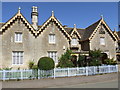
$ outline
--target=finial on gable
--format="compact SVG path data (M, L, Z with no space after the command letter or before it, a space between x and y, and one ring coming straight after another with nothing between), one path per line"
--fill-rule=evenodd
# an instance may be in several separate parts
M101 15L101 19L103 20L103 15Z
M52 15L54 18L54 11L52 11Z
M114 28L114 32L116 32L116 28Z
M76 28L76 24L74 24L74 28Z
M18 13L20 13L21 7L18 8Z

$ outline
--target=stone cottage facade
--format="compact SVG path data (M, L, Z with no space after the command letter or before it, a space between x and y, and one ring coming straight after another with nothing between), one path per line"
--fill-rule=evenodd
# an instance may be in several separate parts
M49 19L44 22L43 25L39 26L38 23L38 11L37 7L33 6L31 16L32 20L32 24L30 24L22 14L20 11L20 7L17 13L10 19L5 23L0 23L0 68L9 67L11 67L15 69L19 68L23 69L28 68L28 64L32 59L36 64L40 58L46 56L53 58L54 61L57 66L58 62L58 58L65 52L67 48L72 50L74 52L73 56L74 55L78 56L80 54L84 54L88 55L89 51L92 50L97 49L101 49L103 53L104 53L110 58L114 58L116 61L116 47L117 39L109 27L106 23L103 18L102 18L88 27L84 29L82 29L76 28L75 24L73 28L70 28L66 26L61 24L54 15L54 13L52 10L52 14L49 18Z

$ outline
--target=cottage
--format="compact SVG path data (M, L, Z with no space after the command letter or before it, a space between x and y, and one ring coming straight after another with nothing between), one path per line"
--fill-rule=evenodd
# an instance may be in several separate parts
M101 49L103 53L106 57L113 58L116 60L116 44L118 40L116 36L113 33L102 17L96 22L84 29L76 28L76 27L75 23L73 28L70 28L61 24L57 19L55 16L53 11L52 10L52 14L49 19L44 22L42 26L38 25L38 8L35 6L33 6L31 16L32 20L32 24L30 24L22 14L19 8L17 13L10 19L5 23L0 23L0 50L3 52L0 52L0 68L4 67L23 68L28 68L28 64L30 60L34 60L36 64L40 58L46 56L53 58L54 61L57 66L58 62L58 58L65 52L67 48L71 49L76 57L80 54L84 54L88 55L88 51L96 49Z

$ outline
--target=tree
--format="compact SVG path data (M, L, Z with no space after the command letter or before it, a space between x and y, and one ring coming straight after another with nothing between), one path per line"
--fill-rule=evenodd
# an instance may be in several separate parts
M72 61L71 60L72 56L71 58L72 51L67 49L65 53L61 55L60 59L59 57L59 62L57 67L65 68L68 67L73 67L74 65Z

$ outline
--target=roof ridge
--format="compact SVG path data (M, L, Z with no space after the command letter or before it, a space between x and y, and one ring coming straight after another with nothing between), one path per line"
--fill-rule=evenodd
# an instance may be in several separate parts
M85 28L86 29L92 26L101 21L101 19L99 19L99 20Z

